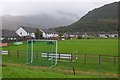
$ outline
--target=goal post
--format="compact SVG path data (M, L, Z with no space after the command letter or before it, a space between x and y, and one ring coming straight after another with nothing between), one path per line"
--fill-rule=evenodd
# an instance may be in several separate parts
M27 52L26 56L27 60L26 59L26 64L32 65L45 66L52 67L56 65L57 63L57 51L58 41L56 40L43 40L34 39L30 40L27 40Z

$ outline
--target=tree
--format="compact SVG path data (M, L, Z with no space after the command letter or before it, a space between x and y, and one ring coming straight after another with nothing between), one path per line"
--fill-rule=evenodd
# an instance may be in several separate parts
M41 39L43 36L42 32L37 28L35 32L35 35L36 39Z

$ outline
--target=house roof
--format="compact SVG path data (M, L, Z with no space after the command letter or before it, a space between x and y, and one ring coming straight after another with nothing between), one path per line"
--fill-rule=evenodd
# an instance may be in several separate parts
M2 34L1 32L3 38L4 37L14 37L19 36L14 32L16 31L8 30L2 30Z
M33 33L31 32L36 32L36 30L37 28L28 27L20 26L21 27L28 32ZM47 33L58 33L54 31L55 30L43 29L39 29L38 27L39 30L44 32Z
M72 35L84 35L86 33L84 32L70 32L65 34Z
M31 32L29 33L34 32L35 32L37 28L28 27L20 26L21 27L28 32Z

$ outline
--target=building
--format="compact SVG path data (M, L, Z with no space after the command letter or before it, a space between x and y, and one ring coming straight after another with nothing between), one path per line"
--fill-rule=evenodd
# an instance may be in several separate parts
M18 36L19 35L21 37L28 37L26 36L33 38L35 38L35 33L37 28L25 27L21 26L16 30L15 34L16 32Z
M89 37L93 34L91 34L84 32L68 32L70 33L65 33L62 35L66 38L75 38L80 36L83 37Z
M113 38L117 38L118 36L118 34L110 34L109 37Z
M43 37L46 38L55 38L59 37L58 33L52 30L45 29L41 29L39 30L43 33Z
M14 41L16 41L18 37L18 35L14 32L16 31L8 30L2 30L1 36L2 35L0 40L3 42Z
M37 29L37 28L36 28L26 27L20 26L16 31L17 34L21 37L25 36L26 38L28 36L33 38L37 37L35 35L35 33ZM56 31L45 29L39 29L38 27L38 29L42 32L43 38L52 38L60 36L55 32Z
M114 33L106 33L108 34L101 33L103 34L99 34L97 35L101 38L117 38L118 36L118 34Z

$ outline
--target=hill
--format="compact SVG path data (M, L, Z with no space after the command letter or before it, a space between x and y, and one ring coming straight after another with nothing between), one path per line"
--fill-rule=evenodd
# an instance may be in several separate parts
M58 32L96 32L100 31L109 32L117 31L118 29L118 5L120 2L113 2L115 3L108 4L98 8L93 9L95 10L90 11L76 22L72 24L67 26L63 26L58 28L54 28L54 30L56 30Z
M64 26L72 23L78 20L79 20L79 18L74 16L70 16L66 14L66 15L58 13L57 15L45 14L45 13L43 14L28 15L22 16L16 16L6 15L2 16L2 25L3 29L10 29L14 30L12 29L16 30L19 26L24 26L35 27L39 27L43 29L52 28L58 27L59 26L64 25Z

